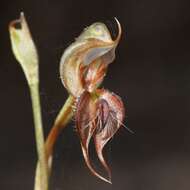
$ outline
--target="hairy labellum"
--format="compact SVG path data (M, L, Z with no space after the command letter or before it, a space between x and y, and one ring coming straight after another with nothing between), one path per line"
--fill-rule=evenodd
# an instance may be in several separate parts
M86 91L81 95L77 104L76 113L76 123L78 132L81 140L81 144L84 157L87 165L94 175L107 182L111 183L111 172L103 156L102 152L104 147L117 131L121 125L124 117L124 107L122 102L120 98L116 95L106 90L102 89L96 91L93 95ZM96 172L91 163L88 151L90 140L93 137L97 154L100 161L108 174L108 179L104 178L100 174Z

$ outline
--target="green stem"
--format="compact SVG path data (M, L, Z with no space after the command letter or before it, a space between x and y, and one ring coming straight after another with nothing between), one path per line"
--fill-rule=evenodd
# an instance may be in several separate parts
M46 158L48 162L48 179L51 173L52 163L52 158L53 148L58 137L63 128L64 128L71 119L73 115L72 106L74 105L75 99L75 98L71 96L70 95L56 118L52 128L46 140L45 145L46 154ZM34 190L42 190L44 189L41 189L40 174L41 171L39 165L39 161L37 164L35 180Z
M30 91L32 103L33 112L35 131L35 137L36 141L37 151L39 162L40 172L40 176L39 176L41 183L39 184L42 190L48 190L48 171L46 158L45 153L44 137L42 123L41 111L40 100L39 91L39 87L38 83L34 84L31 84L30 87Z

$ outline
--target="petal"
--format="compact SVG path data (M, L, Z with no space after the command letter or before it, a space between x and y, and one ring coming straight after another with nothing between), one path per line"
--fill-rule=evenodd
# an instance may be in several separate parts
M111 173L110 169L105 160L103 156L103 149L106 144L110 140L120 127L124 117L124 106L120 98L116 95L105 90L98 90L100 95L98 103L98 121L95 133L94 134L94 140L97 153L98 157L108 174L109 179L111 182Z
M98 59L96 60L90 64L90 67L88 67L86 74L85 74L83 79L84 81L84 87L87 91L92 92L101 84L106 73L107 68L107 64L104 64L102 59Z
M15 56L17 60L21 65L25 74L26 77L29 83L36 83L38 80L38 56L36 48L31 36L26 20L23 13L21 13L20 18L17 20L11 22L9 26L9 30L10 34L12 49ZM17 23L18 24L20 25L20 28L16 28Z
M70 45L65 51L61 59L60 66L60 74L62 81L64 85L67 89L73 96L78 97L84 90L88 90L89 80L91 85L90 89L94 89L98 85L96 85L95 81L101 82L106 72L106 68L110 62L112 62L115 56L115 49L119 41L121 34L121 28L118 21L117 21L119 29L118 37L114 40L111 39L111 35L106 26L102 23L96 23L85 29L81 35L77 38L75 42ZM97 69L88 69L92 66L93 68L97 63ZM89 76L87 72L93 72L93 74ZM96 73L100 73L98 75L100 79L97 78ZM104 67L99 65L104 64ZM87 75L87 80L86 78Z
M81 143L82 150L85 161L88 167L93 174L99 178L107 182L109 182L109 181L96 172L92 166L89 155L89 150L88 152L90 140L96 128L95 119L96 121L97 109L96 102L92 96L89 92L84 92L80 97L77 103L76 110L76 121L77 131L78 131Z
M96 118L96 105L94 101L91 97L91 95L89 92L85 91L80 97L77 102L76 109L76 126L80 136L81 142L83 146L88 147L89 142L94 130L94 126L93 124Z

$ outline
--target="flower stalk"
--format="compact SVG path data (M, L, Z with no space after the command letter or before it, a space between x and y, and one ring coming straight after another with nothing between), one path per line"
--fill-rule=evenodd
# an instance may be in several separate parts
M46 154L46 158L48 162L48 180L51 174L52 163L53 155L53 151L54 145L60 133L66 126L73 116L72 106L73 107L75 100L75 99L73 96L69 96L56 118L52 128L46 140L45 145ZM40 166L38 161L36 170L35 181L34 190L44 190L41 189L40 180Z

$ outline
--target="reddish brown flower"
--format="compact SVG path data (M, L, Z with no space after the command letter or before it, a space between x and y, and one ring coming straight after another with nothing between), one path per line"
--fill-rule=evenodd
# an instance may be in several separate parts
M85 29L81 35L76 40L76 41L67 48L64 53L61 60L60 69L61 78L64 85L70 94L76 97L76 110L75 114L77 131L79 135L83 154L86 164L93 174L105 181L111 183L111 172L103 156L102 152L104 147L117 131L122 124L124 116L124 107L120 98L116 95L104 89L97 89L104 77L108 66L115 58L115 49L119 41L121 34L121 28L119 22L116 20L119 30L118 36L116 40L112 40L110 33L105 25L101 23L96 23ZM93 138L98 158L108 174L108 179L105 178L94 169L91 163L88 150L91 138Z

